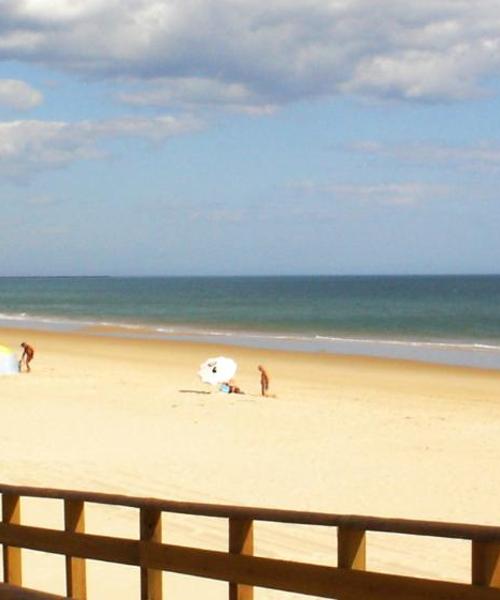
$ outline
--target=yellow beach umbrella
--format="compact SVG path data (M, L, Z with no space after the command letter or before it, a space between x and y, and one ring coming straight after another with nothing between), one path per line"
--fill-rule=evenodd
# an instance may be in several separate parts
M15 354L13 350L6 346L0 345L0 375L11 374L17 374L19 371L18 362Z

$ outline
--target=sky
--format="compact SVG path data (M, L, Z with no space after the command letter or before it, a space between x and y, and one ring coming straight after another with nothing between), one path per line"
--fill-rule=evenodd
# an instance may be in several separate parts
M496 0L123 0L0 0L0 276L94 275L383 274L500 273L500 3Z

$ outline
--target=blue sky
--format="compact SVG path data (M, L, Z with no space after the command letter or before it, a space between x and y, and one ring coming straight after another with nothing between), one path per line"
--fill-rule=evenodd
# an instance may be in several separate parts
M487 0L475 5L466 1L270 0L0 0L0 275L331 274L498 273L500 210L498 195L500 168L500 4Z

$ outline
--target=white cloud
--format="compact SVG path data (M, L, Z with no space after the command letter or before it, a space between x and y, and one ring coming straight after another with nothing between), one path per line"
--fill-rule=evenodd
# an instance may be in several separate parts
M261 97L254 93L245 85L241 83L228 83L217 81L215 79L189 77L185 78L162 78L151 82L145 87L143 82L132 91L122 93L118 96L122 102L137 106L171 106L188 107L193 111L196 107L219 108L250 114L269 114L275 111L277 107L270 98Z
M96 154L93 144L94 140L88 135L82 134L81 128L62 122L46 122L31 120L33 121L16 121L0 123L0 164L13 163L19 161L23 163L29 163L33 165L58 166L80 159L95 158Z
M25 0L17 3L17 14L22 18L35 19L41 22L62 23L66 24L80 19L100 9L103 3L99 0L52 0L48 1L32 0ZM13 3L6 2L8 5Z
M427 165L432 164L437 164L454 168L458 166L469 169L500 169L500 144L485 141L467 145L458 145L425 143L389 145L379 143L372 141L361 141L349 146L350 150L396 160L404 161Z
M498 76L500 65L500 4L495 0L473 3L468 0L430 0L408 3L395 0L248 0L3 0L0 28L0 60L30 61L91 76L143 83L143 90L132 89L124 93L123 98L137 104L165 105L175 103L214 105L235 109L267 111L278 105L306 98L346 93L379 98L395 98L413 101L456 100L484 93L487 80Z
M188 116L181 117L167 116L160 116L152 118L122 118L103 121L90 121L82 122L72 126L72 129L83 137L87 137L90 139L95 139L103 137L109 138L126 137L137 137L153 142L161 142L171 137L199 130L202 126L201 122L195 118Z
M39 195L26 198L25 201L27 205L35 207L40 207L44 208L48 206L54 205L59 203L59 200L54 197L47 195Z
M448 196L450 192L448 186L415 182L372 184L345 184L331 183L297 182L289 186L292 190L309 195L327 195L339 200L386 205L413 205L425 201Z
M451 97L457 99L471 97L478 94L477 82L470 76L461 76L464 61L457 60L457 56L468 51L465 49L452 49L448 55L441 55L428 51L409 51L391 56L378 56L364 60L356 67L353 78L341 86L343 91L365 96L402 97L406 99L421 100L443 100Z
M242 222L248 215L247 211L239 209L220 207L210 207L204 206L188 212L188 217L191 222L200 221L204 223L210 222L208 223L236 224Z
M11 79L0 79L0 105L22 110L26 110L38 106L43 100L43 95L39 91L22 81Z
M48 122L32 120L6 122L0 123L0 168L2 172L15 176L27 172L64 166L79 160L97 159L106 155L100 143L104 141L124 137L135 137L152 142L161 142L171 137L196 131L201 127L201 123L190 117L176 117L166 116L148 119L142 118L126 118L104 121L86 121L73 123L65 122Z

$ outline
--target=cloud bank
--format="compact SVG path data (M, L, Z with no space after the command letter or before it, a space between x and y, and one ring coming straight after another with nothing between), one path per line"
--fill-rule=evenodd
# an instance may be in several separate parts
M113 78L131 87L120 94L121 99L139 105L199 104L255 112L266 112L284 104L311 98L347 94L364 97L413 101L453 101L485 94L488 79L497 76L500 68L500 4L495 0L483 0L479 3L462 0L431 0L409 3L393 0L255 0L3 0L0 27L0 60L27 61L96 78Z

